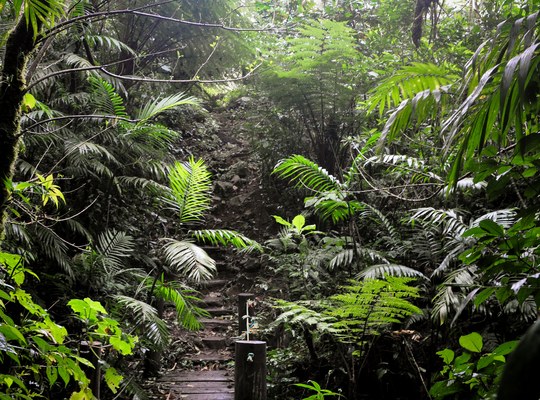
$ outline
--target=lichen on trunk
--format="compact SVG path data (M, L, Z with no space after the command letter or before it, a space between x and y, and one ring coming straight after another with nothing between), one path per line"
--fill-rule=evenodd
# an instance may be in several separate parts
M36 35L23 16L9 34L6 42L4 59L0 76L0 148L3 152L0 161L0 239L3 235L9 198L9 192L5 183L13 178L15 165L18 155L20 144L20 126L22 111L23 98L26 91L25 73L27 61L35 47Z

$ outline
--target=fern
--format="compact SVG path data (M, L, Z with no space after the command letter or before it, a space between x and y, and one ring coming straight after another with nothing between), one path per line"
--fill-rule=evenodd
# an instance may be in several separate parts
M105 268L110 267L114 269L121 269L125 265L126 259L134 253L135 248L135 244L132 237L122 232L114 230L109 230L99 235L97 240L96 249L102 257L101 262Z
M123 51L133 55L135 55L134 50L126 44L119 40L115 38L109 36L101 35L87 35L83 38L85 38L90 46L97 46L106 47L112 50L116 50L118 53Z
M356 279L381 279L387 276L419 278L425 280L430 279L420 272L414 269L403 265L393 264L376 264L378 265L373 265L366 268L356 276Z
M210 174L202 158L197 161L192 157L185 163L176 163L170 172L169 177L169 181L173 196L174 202L169 202L178 213L179 221L183 223L201 222L205 214L210 208L210 204L211 200L210 195L211 185Z
M329 314L339 320L332 325L339 330L344 340L356 342L367 335L378 335L384 327L394 323L398 323L407 317L422 311L408 300L419 297L418 289L408 285L414 280L410 278L387 276L385 280L373 279L361 281L352 281L351 285L344 287L344 293L335 295L330 298L334 305Z
M335 318L320 312L318 312L308 307L309 306L313 307L319 305L319 303L309 302L290 302L283 300L274 300L274 307L275 307L283 311L270 326L277 326L284 323L289 325L308 326L316 329L321 333L338 333L332 326L335 322Z

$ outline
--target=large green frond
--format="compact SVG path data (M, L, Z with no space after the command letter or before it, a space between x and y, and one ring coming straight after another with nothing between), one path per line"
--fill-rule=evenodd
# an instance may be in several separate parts
M211 279L216 272L216 265L214 260L201 248L193 243L185 241L179 241L172 239L168 239L164 247L164 253L165 259L172 271L196 282Z
M416 278L420 278L427 281L429 278L419 271L409 267L403 265L395 264L380 264L367 267L356 276L357 279L382 279L386 276L407 277Z
M382 80L372 92L372 94L367 103L368 107L368 112L373 112L376 108L379 112L379 116L382 117L385 110L401 106L402 110L407 105L413 106L415 102L418 107L424 107L423 102L427 99L431 97L435 99L441 95L441 90L445 90L444 87L455 82L459 78L454 72L454 67L448 65L440 66L429 63L422 63L416 62L402 68L389 77ZM404 100L413 100L416 99L414 103L404 102ZM412 107L408 113L412 114Z
M127 117L127 115L122 97L117 93L113 85L103 79L91 75L88 79L91 86L92 94L91 100L92 104L95 108L95 114L101 114L122 117Z
M143 122L145 122L157 115L167 110L183 105L199 105L200 101L193 96L189 96L184 93L181 93L173 95L160 99L156 99L149 102L140 110L137 116L137 119Z
M175 163L169 174L169 181L174 201L171 204L178 213L179 221L185 223L201 222L205 214L210 208L211 199L210 195L211 189L211 183L210 174L202 158L196 161L191 157L187 163Z
M114 269L122 269L125 265L126 259L132 255L135 249L135 244L132 237L123 232L112 229L99 235L97 240L96 249L102 257L102 262L105 268L110 267Z
M216 229L206 229L193 231L190 233L203 243L209 243L216 246L221 245L226 246L230 245L238 249L249 253L253 251L262 252L263 250L262 246L257 242L234 230Z
M172 302L175 307L179 322L185 329L196 330L200 329L202 325L197 318L204 316L208 316L209 313L193 304L201 300L194 295L195 293L191 290L183 289L173 282L164 282L159 280L155 286L154 291L155 296L159 297L166 301Z
M124 295L115 295L113 298L123 307L138 325L142 325L144 334L154 345L157 348L164 348L169 343L170 333L165 321L159 317L157 310L149 304L143 301Z
M315 192L340 191L343 185L323 168L306 158L300 155L293 155L288 158L282 160L277 164L272 173L295 184L295 187L308 189Z

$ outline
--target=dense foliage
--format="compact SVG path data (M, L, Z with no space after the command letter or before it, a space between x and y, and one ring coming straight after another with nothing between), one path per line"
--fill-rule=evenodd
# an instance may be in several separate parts
M0 398L93 398L95 364L101 364L108 397L144 394L131 375L156 373L159 356L171 340L162 305L173 305L181 327L198 330L203 312L194 285L215 275L217 266L205 247L220 246L265 253L257 279L270 306L259 322L271 346L269 384L273 398L321 398L343 395L350 399L435 398L539 398L529 371L536 369L539 293L540 24L538 0L451 1L411 0L301 0L135 1L0 1L2 40L0 74L0 361ZM272 222L281 230L261 245L239 231L205 226L205 217L213 211L211 160L203 160L185 143L210 128L214 106L233 108L239 104L264 176L259 178L269 195L282 194Z

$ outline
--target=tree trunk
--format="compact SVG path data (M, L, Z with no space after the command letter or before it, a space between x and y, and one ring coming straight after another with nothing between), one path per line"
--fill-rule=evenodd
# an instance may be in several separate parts
M13 179L15 164L18 156L20 141L20 125L23 99L26 89L25 74L26 64L35 46L35 40L33 28L27 24L23 16L10 33L7 39L2 71L0 73L0 148L2 153L0 157L0 238L3 237L6 218L6 211L9 199L9 192L5 183ZM38 32L42 23L38 22Z

